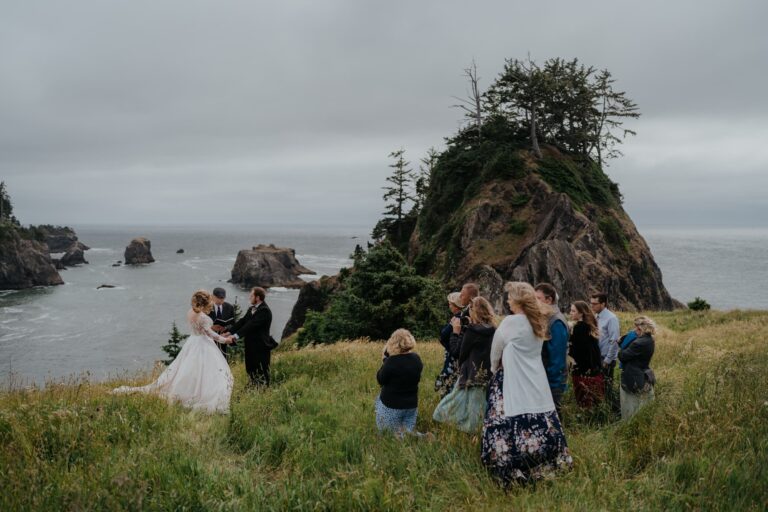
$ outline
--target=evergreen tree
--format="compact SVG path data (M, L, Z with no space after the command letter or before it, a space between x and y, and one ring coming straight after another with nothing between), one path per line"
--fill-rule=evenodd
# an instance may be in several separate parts
M167 344L162 347L162 349L170 358L163 361L166 365L170 365L176 358L182 347L182 342L187 339L189 335L180 333L174 321L173 323L171 332L169 333L170 337Z
M343 278L340 291L333 295L327 309L323 312L309 311L303 329L299 332L298 343L303 346L312 343L332 343L339 340L366 337L373 339L386 339L398 328L408 328L417 338L433 337L436 328L443 319L442 303L444 299L441 287L435 280L417 275L413 267L409 266L403 257L387 240L374 246L366 252L361 250L354 253L354 267Z
M7 186L3 180L0 184L0 221L10 221L14 223L15 219L13 216L13 208L11 200L7 190Z
M404 160L405 149L401 149L390 153L389 157L394 159L394 163L389 165L393 170L391 175L385 179L391 184L382 188L386 191L383 196L385 203L384 217L375 227L372 234L373 238L380 240L384 239L388 234L394 235L398 244L403 240L403 221L408 211L408 205L416 201L412 191L413 179L412 171L409 167L410 163Z
M429 186L432 174L440 154L433 147L428 149L426 156L421 159L421 163L419 167L419 172L415 179L414 185L415 199L413 209L415 213L419 212L424 204Z

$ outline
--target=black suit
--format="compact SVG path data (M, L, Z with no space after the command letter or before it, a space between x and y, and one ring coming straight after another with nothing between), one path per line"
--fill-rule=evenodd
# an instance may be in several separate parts
M233 327L231 334L236 335L240 338L245 338L245 365L252 384L262 384L269 385L270 350L267 345L269 338L272 319L272 314L267 304L263 302L256 306L252 306L243 317Z
M214 325L219 325L224 327L226 331L231 331L234 324L234 309L233 305L225 301L220 307L222 311L218 317L216 310L217 306L215 304L213 310L209 313L209 317L214 321ZM227 344L216 343L222 352L226 355L228 346Z

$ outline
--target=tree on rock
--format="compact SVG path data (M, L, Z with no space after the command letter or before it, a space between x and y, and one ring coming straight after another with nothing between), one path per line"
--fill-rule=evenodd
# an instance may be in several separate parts
M378 222L372 233L374 239L382 239L389 235L394 237L397 244L401 244L403 240L403 226L406 215L410 212L409 206L417 202L413 192L413 173L404 157L405 150L401 149L393 152L389 156L395 161L388 166L393 169L392 174L385 179L390 184L382 188L386 191L383 196L385 204L384 218Z

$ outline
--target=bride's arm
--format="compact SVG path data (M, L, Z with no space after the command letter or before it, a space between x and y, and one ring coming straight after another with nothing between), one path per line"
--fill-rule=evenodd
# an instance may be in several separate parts
M203 333L213 340L219 343L228 343L230 338L219 335L209 327L200 313L192 321L193 327L199 332Z

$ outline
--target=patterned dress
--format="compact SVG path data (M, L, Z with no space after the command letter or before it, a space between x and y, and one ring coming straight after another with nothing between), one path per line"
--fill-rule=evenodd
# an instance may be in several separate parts
M555 410L541 413L531 413L508 416L504 416L503 383L503 369L499 369L494 375L490 384L488 407L483 426L482 449L482 461L497 478L506 486L514 482L524 483L552 476L556 470L570 468L572 461L558 416Z

